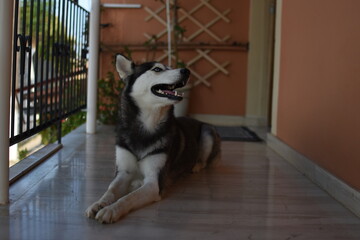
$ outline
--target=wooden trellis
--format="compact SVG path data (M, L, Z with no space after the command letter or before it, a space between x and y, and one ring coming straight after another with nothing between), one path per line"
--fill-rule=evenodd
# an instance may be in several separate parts
M229 9L221 12L212 5L209 0L199 0L199 3L193 7L189 12L180 7L179 12L182 16L178 18L178 23L180 24L186 20L190 20L198 29L189 36L184 36L183 41L187 44L203 33L209 36L218 43L224 43L230 38L230 34L222 37L212 30L210 28L220 21L227 23L231 21L227 16L231 10ZM229 72L225 68L231 63L227 61L220 63L209 54L214 50L198 48L194 48L196 56L187 62L187 67L191 70L192 74L196 79L194 86L202 84L210 88L211 84L209 81L212 76L219 72L228 76ZM166 20L161 17L162 12L165 11L165 5L163 5L154 11L148 7L144 7L145 11L149 14L145 19L146 22L154 19L160 23L164 28L154 36L159 39L167 33L167 25ZM197 19L194 13L206 8L210 10L216 15L213 19L207 23L203 23ZM210 63L214 68L207 73L208 74L202 75L194 70L193 66L201 60L205 60ZM163 61L168 56L167 50L164 50L164 54L159 57L156 61ZM148 39L152 39L154 34L144 33L145 37Z

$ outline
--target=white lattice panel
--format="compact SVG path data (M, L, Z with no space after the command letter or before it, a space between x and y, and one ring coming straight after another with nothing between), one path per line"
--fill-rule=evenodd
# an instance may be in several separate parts
M223 11L217 9L212 5L210 0L199 0L197 4L195 4L191 10L186 10L180 7L179 10L179 16L178 22L180 26L186 20L190 21L195 26L197 26L197 30L188 35L183 37L183 42L191 42L202 34L205 34L209 36L215 41L219 43L223 43L230 38L231 35L221 36L210 28L219 22L228 23L231 21L227 16L231 9L227 9ZM186 62L187 67L191 70L192 74L196 79L194 83L194 86L201 84L210 87L210 78L217 73L228 75L229 73L225 68L231 63L227 62L220 63L210 55L211 50L194 49L196 56ZM153 19L159 22L163 27L163 29L157 33L143 33L147 39L151 39L154 34L158 40L167 33L167 28L166 19L161 17L166 9L165 5L162 6L154 10L147 7L144 8L149 15L145 18L145 21L149 21ZM211 64L212 70L208 71L205 75L202 75L193 69L193 67L197 62L205 60ZM205 23L201 22L196 16L196 13L203 10L209 10L214 13L214 18ZM163 55L155 60L160 61L165 60L167 56L167 51L165 50Z

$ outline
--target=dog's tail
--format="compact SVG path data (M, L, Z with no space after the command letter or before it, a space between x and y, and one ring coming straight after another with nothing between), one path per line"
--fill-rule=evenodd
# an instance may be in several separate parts
M203 150L205 154L202 160L206 167L212 167L217 165L221 158L221 139L215 127L211 125L205 124L204 124L202 128L203 142Z
M192 170L194 172L199 172L201 169L206 168L210 168L216 166L219 161L220 161L221 157L221 140L219 135L214 127L208 124L203 124L201 128L201 138L200 155L195 165Z
M212 167L217 165L221 159L221 138L216 129L214 126L209 126L211 135L213 140L213 143L212 150L208 158L207 163L207 167Z

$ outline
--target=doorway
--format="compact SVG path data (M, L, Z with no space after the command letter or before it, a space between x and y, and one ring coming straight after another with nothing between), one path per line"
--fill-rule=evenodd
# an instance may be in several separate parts
M250 8L250 47L248 65L247 95L246 114L246 118L256 126L271 126L272 95L273 81L274 36L275 24L275 18L276 0L252 0Z

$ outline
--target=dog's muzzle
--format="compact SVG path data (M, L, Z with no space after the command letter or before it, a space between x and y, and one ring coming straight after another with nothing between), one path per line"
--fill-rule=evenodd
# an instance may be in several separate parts
M175 90L176 89L184 87L187 83L190 75L190 71L188 69L184 68L180 70L180 79L176 82L173 84L160 84L154 85L151 89L152 92L157 96L161 97L165 97L172 100L179 101L183 99L183 93Z

